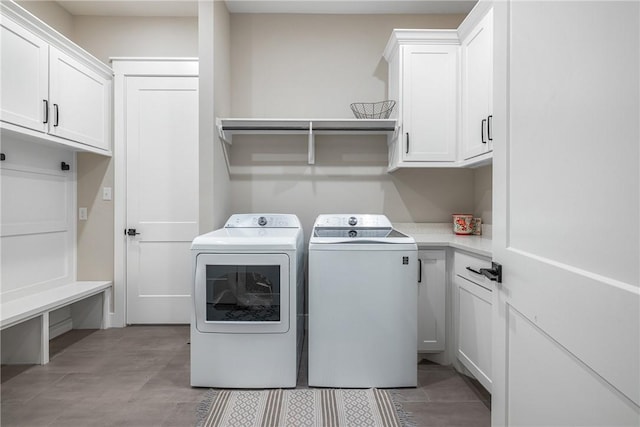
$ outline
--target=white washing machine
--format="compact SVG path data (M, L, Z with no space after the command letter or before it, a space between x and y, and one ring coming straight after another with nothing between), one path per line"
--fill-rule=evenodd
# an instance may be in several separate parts
M320 215L316 220L309 243L309 311L308 338L309 342L308 381L310 386L356 388L383 387L415 387L417 383L417 283L418 266L417 247L414 239L394 230L385 215Z
M191 245L194 269L193 310L191 325L191 386L226 388L286 388L295 387L304 334L304 246L303 230L296 215L272 214L231 215L224 228L197 237Z

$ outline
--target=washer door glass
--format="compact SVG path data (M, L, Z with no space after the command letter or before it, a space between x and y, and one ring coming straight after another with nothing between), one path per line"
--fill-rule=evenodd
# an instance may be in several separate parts
M276 322L281 320L280 294L281 290L280 265L250 265L246 266L230 265L206 265L206 321L245 322Z
M290 294L292 290L290 282L290 257L283 253L253 253L223 254L201 253L196 255L196 268L194 280L194 303L196 327L200 332L241 333L284 333L289 330L290 318Z

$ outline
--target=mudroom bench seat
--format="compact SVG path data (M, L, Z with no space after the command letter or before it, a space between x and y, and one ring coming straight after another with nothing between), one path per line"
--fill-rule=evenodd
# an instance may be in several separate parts
M72 329L104 329L107 325L112 285L112 281L76 281L57 285L37 286L0 295L0 329L2 333L1 351L2 355L2 364L47 364L49 360L49 312L71 305Z

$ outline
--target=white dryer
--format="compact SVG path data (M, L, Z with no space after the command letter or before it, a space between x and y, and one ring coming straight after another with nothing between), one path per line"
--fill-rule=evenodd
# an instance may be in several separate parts
M304 334L304 257L303 230L296 215L272 214L231 215L224 228L197 237L192 243L193 265L193 310L191 324L191 386L227 388L286 388L295 387Z
M308 382L310 386L355 388L382 387L408 387L417 385L417 281L418 267L417 246L414 239L394 230L385 215L320 215L316 220L309 243L309 324L308 337L309 343Z

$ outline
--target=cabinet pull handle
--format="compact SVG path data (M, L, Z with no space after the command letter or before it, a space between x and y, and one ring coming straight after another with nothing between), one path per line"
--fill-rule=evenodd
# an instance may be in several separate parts
M487 137L489 141L493 141L492 134L491 135L492 125L492 115L489 115L487 119Z
M488 143L487 142L485 139L485 134L484 132L485 124L487 121L487 119L483 119L481 122L481 142L484 144Z
M406 136L406 154L410 153L409 152L409 145L410 143L409 134L407 131Z
M49 113L48 100L44 99L43 98L44 108L44 117L43 124L44 124L48 123L49 119Z
M422 283L422 260L420 259L418 259L419 272L418 275L418 283Z
M59 109L58 104L53 104L55 113L55 118L53 126L56 127L59 125Z

